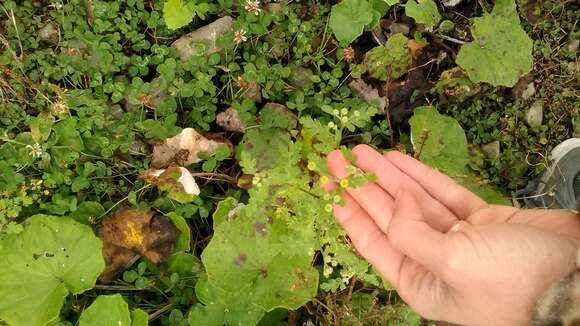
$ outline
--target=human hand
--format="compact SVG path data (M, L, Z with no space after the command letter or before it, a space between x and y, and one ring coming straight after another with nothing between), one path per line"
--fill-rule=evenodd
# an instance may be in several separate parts
M522 210L505 206L490 205L446 176L410 157L397 152L391 152L383 156L366 145L358 145L353 151L357 158L356 164L361 170L377 175L377 181L358 188L348 188L344 194L345 206L335 205L334 214L346 231L355 247L394 287L405 301L425 318L469 325L529 325L536 301L549 286L576 268L576 255L580 242L580 220L575 213L562 210ZM350 164L338 150L327 156L330 170L337 178L346 176L345 167Z

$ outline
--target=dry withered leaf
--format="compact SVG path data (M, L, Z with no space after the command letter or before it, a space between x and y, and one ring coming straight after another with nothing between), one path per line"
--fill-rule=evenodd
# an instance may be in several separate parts
M170 196L174 194L177 198L180 194L191 195L195 196L200 194L200 189L190 171L183 167L168 167L170 168L160 170L152 169L146 171L142 174L142 178L149 183L153 184L162 191L168 191Z
M386 106L387 108L388 101L386 97L381 97L377 89L367 84L364 80L360 79L354 79L349 82L349 88L355 92L366 102L370 104L374 104L379 106L380 112L385 112Z
M247 126L246 124L241 118L238 111L234 107L230 107L225 111L219 113L216 117L216 123L223 129L227 131L233 131L233 132L237 131L242 132Z
M167 259L173 250L174 243L180 232L174 224L162 214L153 213L149 210L133 209L126 208L119 211L113 216L102 221L98 228L98 234L103 242L103 253L106 263L106 268L101 277L102 283L109 283L115 279L117 273L131 266L141 255L153 263L157 264Z
M413 59L416 59L421 52L426 46L426 44L417 42L417 41L413 39L409 39L408 43L407 45L411 52Z
M152 156L151 167L157 169L163 169L173 165L186 166L195 163L200 162L199 153L204 152L211 156L214 154L220 143L206 138L200 134L193 128L185 128L177 135L167 139L160 145L154 147Z

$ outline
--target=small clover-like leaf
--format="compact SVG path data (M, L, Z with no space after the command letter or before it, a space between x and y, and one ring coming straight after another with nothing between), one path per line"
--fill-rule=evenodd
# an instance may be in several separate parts
M432 0L418 0L418 2L411 0L405 6L405 14L410 17L414 19L416 23L424 24L426 27L431 28L435 27L441 19L436 3Z
M343 0L342 2L332 7L329 24L338 41L342 43L350 43L362 34L365 27L373 21L373 10L370 4L365 0Z
M11 325L44 325L57 319L65 297L70 293L79 294L93 287L99 274L104 270L105 264L102 254L102 243L94 234L90 227L81 224L69 218L40 215L27 219L24 223L24 229L20 234L7 236L0 241L0 294L0 319Z
M532 51L533 43L521 26L517 13L508 2L514 0L501 0L496 6L495 10L491 13L475 19L472 29L473 42L463 45L459 52L456 61L468 74L471 80L475 82L486 82L496 86L504 86L511 87L515 85L520 77L531 70L533 62Z

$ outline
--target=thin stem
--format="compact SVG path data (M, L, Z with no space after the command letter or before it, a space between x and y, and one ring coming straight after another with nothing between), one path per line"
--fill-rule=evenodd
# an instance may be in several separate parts
M438 37L444 40L445 40L458 44L463 45L469 43L465 41L464 41L451 37L441 34L435 34L434 36Z
M174 303L170 303L168 304L156 311L150 315L149 315L148 319L149 321L153 321L166 312L172 309L175 305Z

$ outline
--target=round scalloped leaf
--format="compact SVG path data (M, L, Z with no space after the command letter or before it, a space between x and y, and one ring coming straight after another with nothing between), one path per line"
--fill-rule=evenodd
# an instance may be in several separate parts
M416 23L422 24L430 28L436 27L441 19L441 16L438 10L436 3L432 0L418 0L418 2L412 0L407 2L405 6L405 14L410 17L414 19Z
M246 291L246 296L248 300L268 311L278 307L290 309L296 309L307 302L316 295L318 284L318 273L311 265L312 257L309 252L314 245L312 239L292 231L284 221L274 216L270 216L263 208L265 204L261 203L254 205L246 206L240 209L239 213L216 226L214 236L202 254L202 258L211 285L218 287L229 292L236 292L240 287L250 284ZM290 249L287 244L290 240L293 245Z
M208 281L207 274L203 274L196 284L195 289L197 298L201 302L192 307L189 314L188 319L190 325L219 326L225 325L240 326L253 326L257 324L265 314L264 309L254 304L248 299L247 292L251 285L251 283L239 288L236 292L228 292L211 285Z
M333 6L331 12L329 24L338 41L342 43L350 43L361 35L366 25L370 24L373 20L373 9L366 0L344 0L341 2Z
M16 235L9 235L0 241L0 294L0 319L11 325L44 325L57 319L64 299L69 293L78 294L94 287L96 280L106 266L102 254L102 242L94 234L90 227L81 224L68 218L42 215L36 215L23 222L24 231Z
M116 294L112 295L99 295L88 308L84 310L79 320L79 326L131 326L131 316L128 305L120 294Z
M472 28L473 42L463 45L459 52L456 61L468 74L471 80L475 82L486 82L496 86L504 86L511 87L515 85L520 77L531 70L533 62L532 51L533 43L521 26L518 17L507 17L505 12L501 11L500 13L489 14L474 20L474 24Z
M492 188L479 180L467 166L469 162L468 145L465 133L459 123L453 118L439 114L435 108L430 106L423 106L415 109L413 117L409 120L411 127L411 138L415 152L420 153L420 159L427 164L444 172L488 202L495 204L508 205L511 203Z
M464 130L454 118L439 114L435 108L431 106L423 106L415 109L413 117L409 121L411 128L411 139L415 151L421 154L419 158L428 165L444 170L448 169L455 171L462 170L469 163L468 145Z

